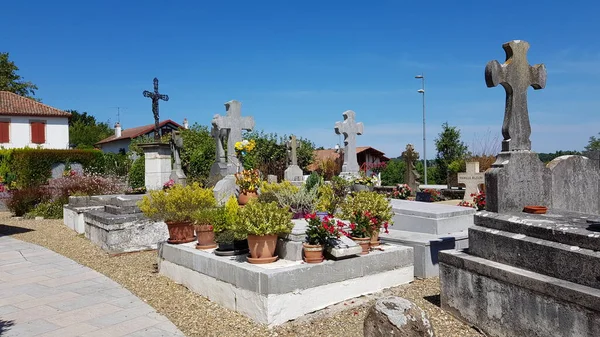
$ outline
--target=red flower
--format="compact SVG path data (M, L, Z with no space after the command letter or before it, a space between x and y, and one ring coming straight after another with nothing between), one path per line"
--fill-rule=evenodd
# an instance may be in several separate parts
M351 230L355 230L356 228L356 224L352 223L350 225Z
M316 217L316 213L309 213L311 214L306 214L305 217L306 220L313 219L317 218Z

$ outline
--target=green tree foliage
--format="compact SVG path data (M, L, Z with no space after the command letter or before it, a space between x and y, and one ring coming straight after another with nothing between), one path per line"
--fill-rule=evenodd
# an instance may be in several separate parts
M437 155L435 160L436 164L435 177L431 176L439 183L447 183L448 168L451 163L456 160L463 160L467 154L467 146L459 139L461 138L460 131L457 127L450 127L447 122L442 125L442 132L440 133L435 141L435 145L437 150ZM429 171L428 173L428 179L429 177Z
M588 151L600 151L600 132L598 133L599 137L591 136L590 138L587 146L585 146L585 150Z
M385 169L381 173L382 186L393 186L397 184L404 183L404 179L405 165L404 161L398 158L394 158L389 161Z
M547 163L558 157L566 155L581 155L582 153L578 151L564 151L560 150L562 151L557 151L554 153L539 153L538 155L541 161L545 163Z
M183 169L189 179L204 184L208 181L211 165L214 163L216 154L216 145L214 140L211 136L207 127L195 123L188 129L180 131L183 141L183 147L180 154Z
M145 186L145 160L144 155L136 159L133 163L129 172L128 180L130 188L139 188Z
M110 136L114 133L113 129L106 122L98 122L94 116L90 115L86 112L81 113L76 110L66 110L72 115L69 121L69 138L71 145L79 149L86 149L93 148L97 142Z
M289 138L286 136L280 137L275 133L268 133L253 131L244 134L244 139L254 139L256 143L256 149L245 157L244 167L248 169L256 168L260 170L264 176L271 174L276 175L281 179L287 166L287 151L285 142ZM305 171L307 166L313 162L315 146L311 141L300 137L297 141L299 145L297 152L298 165Z
M31 82L25 81L23 79L17 72L19 69L13 62L9 60L9 53L0 53L0 91L7 91L12 92L18 95L34 99L35 91L39 88Z

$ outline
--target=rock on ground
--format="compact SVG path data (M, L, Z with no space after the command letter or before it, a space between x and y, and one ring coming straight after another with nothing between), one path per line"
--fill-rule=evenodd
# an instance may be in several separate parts
M435 337L434 331L425 312L415 304L405 299L398 297L391 296L377 300L373 307L370 308L364 322L364 337L371 337L397 336L405 337Z

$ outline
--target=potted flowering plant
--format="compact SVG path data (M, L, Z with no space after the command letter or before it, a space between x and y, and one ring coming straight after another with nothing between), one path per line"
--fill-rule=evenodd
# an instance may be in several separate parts
M486 202L485 197L485 193L486 192L482 191L476 194L471 194L471 197L473 197L473 203L479 211L481 210L485 210Z
M312 189L301 188L296 190L288 189L281 189L274 193L277 201L280 207L290 210L293 215L292 219L301 219L305 217L305 215L313 212L317 201L317 187L313 187Z
M360 176L354 179L353 182L353 187L354 191L372 191L373 189L379 182L378 176L374 174L370 176L367 176L362 170Z
M235 174L236 184L239 186L240 190L238 201L240 205L244 205L248 203L249 199L257 197L257 191L260 185L260 172L255 169L251 170L244 170L241 172Z
M271 263L277 260L275 252L278 235L290 233L293 227L290 212L284 208L280 208L276 202L265 203L254 199L240 209L239 220L236 225L236 231L248 234L248 243L251 257L248 258L248 262L257 264Z
M397 199L401 199L406 200L412 194L412 190L408 184L397 184L397 186L393 188L392 192L389 195L390 198Z
M318 263L322 262L324 258L323 253L325 247L332 245L332 243L342 235L348 235L342 228L346 225L339 220L335 221L332 217L327 216L322 219L319 218L316 213L312 213L305 216L305 218L308 223L306 231L306 242L303 243L304 257L305 262L310 263Z
M350 220L352 239L359 243L368 237L367 246L375 246L379 245L379 234L381 227L387 233L393 217L392 209L388 199L384 195L374 192L366 191L362 191L348 197L341 203L339 218ZM354 229L352 229L352 223L354 223Z
M139 208L149 218L159 221L165 221L169 231L169 236L168 243L178 244L195 241L193 221L193 214L203 209L215 207L216 203L212 190L201 188L198 183L194 183L185 187L177 185L167 190L156 190L152 191L139 202Z
M244 158L249 152L253 151L256 145L255 140L244 140L242 141L236 142L234 146L235 148L236 155L240 162L240 167L238 167L238 172L244 168L243 161L244 163Z

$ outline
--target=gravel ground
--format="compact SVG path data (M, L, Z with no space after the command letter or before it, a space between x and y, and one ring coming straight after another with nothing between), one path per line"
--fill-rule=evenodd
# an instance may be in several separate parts
M43 246L106 275L119 283L167 317L183 332L190 336L362 336L362 323L368 309L379 294L345 302L296 321L288 323L270 330L237 313L217 305L158 274L156 268L156 251L151 251L126 254L111 257L82 236L75 233L62 224L62 220L25 220L11 219L8 213L0 213L0 234L9 234L18 239ZM383 295L394 295L406 298L414 302L427 312L438 337L481 336L477 331L457 320L439 308L439 279L434 278L425 280L416 280L409 285L401 286L385 291Z

